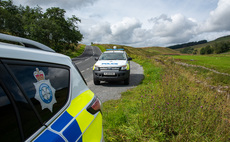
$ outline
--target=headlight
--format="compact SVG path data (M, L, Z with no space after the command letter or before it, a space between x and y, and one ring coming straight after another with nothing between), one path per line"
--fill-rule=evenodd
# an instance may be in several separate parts
M101 69L99 67L95 65L93 69L94 70L100 71L99 70Z
M127 65L123 65L121 68L121 70L126 70L127 69Z

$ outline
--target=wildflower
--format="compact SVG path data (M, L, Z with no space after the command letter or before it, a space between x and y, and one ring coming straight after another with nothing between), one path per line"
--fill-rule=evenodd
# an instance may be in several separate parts
M154 108L153 109L154 111Z
M203 108L203 106L200 107Z

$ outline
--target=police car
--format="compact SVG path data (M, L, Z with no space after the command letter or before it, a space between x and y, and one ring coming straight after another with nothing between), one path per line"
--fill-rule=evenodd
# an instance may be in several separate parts
M70 141L80 142L103 141L101 102L87 86L79 71L68 56L56 53L48 47L37 42L22 38L1 34L0 35L0 116L0 141L34 141L38 142L51 141L59 142ZM12 42L20 43L21 45L12 44ZM5 40L10 41L6 44Z
M129 84L130 72L130 60L132 60L132 58L128 56L124 49L117 49L115 45L113 49L107 49L107 51L103 52L99 58L95 58L96 62L97 61L93 67L93 78L95 86L100 84L100 81L124 81L124 84L127 85Z

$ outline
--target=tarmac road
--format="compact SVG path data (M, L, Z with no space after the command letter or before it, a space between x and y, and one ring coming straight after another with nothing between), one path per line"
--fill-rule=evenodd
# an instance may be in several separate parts
M82 55L72 59L73 61L77 66L81 72L87 83L90 89L91 90L97 95L102 102L104 102L113 99L119 99L121 96L121 92L125 92L127 90L136 86L141 82L144 77L143 72L143 67L138 64L132 61L131 60L130 67L131 65L130 72L130 81L129 85L124 85L123 82L101 82L101 85L94 85L93 80L93 75L92 68L96 61L95 62L95 57L99 57L101 53L100 49L98 47L94 46L86 46L84 53Z

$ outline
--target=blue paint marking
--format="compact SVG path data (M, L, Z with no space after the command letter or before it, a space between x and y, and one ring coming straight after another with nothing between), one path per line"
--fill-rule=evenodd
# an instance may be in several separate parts
M82 133L78 124L76 120L72 122L66 130L64 130L63 134L69 142L73 142L71 141L75 142L79 137ZM82 136L78 141L78 142L82 142Z
M53 129L59 132L74 118L66 111L58 118L58 120L54 122L54 124L50 127Z
M118 65L118 63L102 63L102 65Z
M35 141L36 142L43 142L47 141L52 142L65 142L62 138L62 137L48 130L47 130L43 133L42 134L42 135L38 137Z

